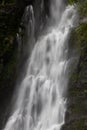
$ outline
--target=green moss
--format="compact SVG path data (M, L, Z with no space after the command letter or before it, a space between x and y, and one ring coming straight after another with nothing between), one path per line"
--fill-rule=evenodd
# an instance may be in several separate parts
M85 124L87 120L84 118L80 118L82 119L79 119L73 122L74 124L74 130L86 130L86 128Z
M86 15L87 17L87 1L83 1L85 2L80 2L78 6L78 11L80 15L81 18L85 17Z
M80 18L85 18L83 17L87 16L87 0L82 1L84 0L67 0L68 4L72 4L71 5L75 3L77 4L78 11Z
M77 130L86 130L87 126L85 125L87 121L87 115L86 117L87 110L87 106L86 102L87 96L87 81L86 84L84 80L87 76L85 73L87 66L87 59L86 61L87 55L87 22L86 22L84 23L79 24L76 28L72 30L70 41L71 43L70 42L71 45L74 44L76 45L76 47L78 50L80 54L80 57L77 69L75 70L71 76L70 81L70 86L68 91L69 93L69 98L71 98L72 105L69 108L70 113L71 111L71 116L75 116L76 119L73 121L71 121L71 126L68 127L67 130L69 129L74 130L72 129Z
M76 46L74 47L78 49L77 50L78 54L80 54L80 58L79 60L78 67L73 73L71 76L70 80L72 85L70 85L74 87L74 89L73 87L71 91L70 89L70 93L73 93L70 95L74 95L78 94L81 89L79 90L76 86L75 88L76 84L78 87L78 81L80 81L84 79L83 76L84 76L84 72L82 72L86 70L87 62L85 59L87 56L87 22L80 24L79 26L72 30L70 41L70 45L72 49L72 46ZM83 85L85 87L85 81ZM85 91L86 88L84 88ZM81 87L81 84L80 85ZM76 89L78 90L75 90Z
M82 54L81 53L84 55L86 55L86 53L84 53L87 47L87 22L79 24L79 26L78 26L72 30L70 39L69 43L70 41L70 47L75 46L76 49L77 47L78 53Z
M78 2L80 0L67 0L68 2L68 4L73 4Z
M75 31L76 33L77 39L77 43L80 48L80 50L82 50L86 48L87 46L87 22L85 23L83 23L78 26Z

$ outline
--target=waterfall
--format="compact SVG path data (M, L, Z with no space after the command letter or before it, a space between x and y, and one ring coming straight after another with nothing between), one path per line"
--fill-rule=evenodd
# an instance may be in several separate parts
M4 129L5 130L60 130L62 125L64 124L64 121L66 109L66 99L64 95L66 94L67 87L69 78L69 68L71 59L69 58L68 57L68 50L69 52L68 44L68 40L71 29L75 26L76 12L76 10L74 6L69 6L65 7L63 0L53 0L51 6L51 19L53 20L54 24L47 29L49 30L46 30L46 34L40 37L37 41L32 51L31 57L29 58L28 63L26 74L20 85L20 89L18 92L18 97L16 102L14 108L12 115L10 116Z

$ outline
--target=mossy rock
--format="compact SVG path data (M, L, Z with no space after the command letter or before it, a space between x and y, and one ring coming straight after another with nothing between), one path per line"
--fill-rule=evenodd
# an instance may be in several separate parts
M73 74L72 73L71 79L73 86L75 83L76 85L79 79L80 81L83 75L83 73L86 69L87 63L86 56L87 58L87 22L81 24L73 30L72 31L70 41L70 45L72 49L72 45L73 47L74 45L77 50L77 52L79 56L79 60L78 64L77 69L76 68Z
M86 130L87 128L87 119L84 117L83 117L79 119L79 115L77 118L78 119L75 119L71 121L69 122L71 123L67 123L67 126L63 126L62 130Z
M79 3L78 7L78 11L81 18L86 17L87 15L87 1L86 1Z
M87 22L80 24L75 30L75 36L76 34L75 38L76 36L76 41L75 41L77 45L77 47L80 53L80 57L82 61L81 64L81 68L83 65L84 63L85 65L86 61L83 63L84 58L85 59L87 55ZM83 60L82 60L82 59L83 59Z
M72 4L71 5L75 3L78 4L80 4L82 2L83 2L83 3L87 1L85 0L84 1L82 0L67 0L68 4Z
M78 2L78 0L67 0L68 4L73 4Z
M82 22L84 23L79 22L79 25L72 30L69 43L70 43L70 47L72 48L74 47L76 49L77 53L79 56L78 62L77 66L71 76L69 86L68 92L68 96L69 102L67 108L68 117L66 118L66 122L68 122L64 125L63 130L86 130L87 128L87 114L86 116L87 110L87 106L86 102L87 98L87 70L86 72L87 68L87 22Z
M77 6L77 10L79 15L81 19L87 16L87 0L82 1L84 0L67 0L68 4L73 5L71 4L76 4Z

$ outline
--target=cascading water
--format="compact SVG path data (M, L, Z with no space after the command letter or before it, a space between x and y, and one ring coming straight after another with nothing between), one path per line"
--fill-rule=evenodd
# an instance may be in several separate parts
M76 11L74 6L71 6L65 7L62 0L54 0L52 4L51 9L52 19L54 20L54 24L52 26L45 35L40 37L40 38L35 45L35 46L32 52L28 65L27 72L24 78L21 83L19 92L18 93L18 97L12 115L9 119L4 129L5 130L60 130L61 126L64 124L64 120L66 108L66 101L64 97L64 95L66 91L69 77L68 75L69 69L68 71L69 64L71 59L68 59L68 39L71 28L74 27L75 20L76 16Z

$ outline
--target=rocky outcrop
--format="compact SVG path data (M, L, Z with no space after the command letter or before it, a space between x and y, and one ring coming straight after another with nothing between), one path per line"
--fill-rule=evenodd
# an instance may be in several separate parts
M79 4L77 4L79 16L79 24L72 32L70 39L70 44L75 44L75 46L78 51L79 59L78 57L78 62L77 66L71 76L69 85L68 94L67 110L66 115L66 119L65 117L66 122L62 129L63 130L86 130L87 128L87 21L83 19L87 19L86 18L87 13L87 3L85 0L84 2L79 0ZM75 0L73 1L77 2ZM83 21L84 21L85 22L81 22ZM84 7L85 5L85 9Z
M1 130L2 117L4 116L6 109L6 107L11 98L11 94L13 91L16 78L17 59L17 51L18 45L15 39L15 37L17 30L19 18L17 18L17 16L16 7L14 3L9 4L5 5L1 3L0 6L0 128Z
M12 97L15 86L15 82L17 78L17 74L19 73L17 68L23 68L21 67L25 65L24 64L23 60L24 58L26 61L27 57L27 54L23 54L21 53L19 58L19 46L20 46L21 51L20 52L24 52L23 51L25 44L26 43L22 42L21 46L19 45L17 40L16 38L16 35L18 32L22 40L26 37L24 33L26 28L24 24L22 19L24 11L26 6L31 5L33 6L34 14L34 27L34 32L35 42L37 39L39 34L43 28L44 27L46 26L46 22L49 15L49 7L48 9L49 4L49 0L3 0L1 1L0 2L0 129L3 127L8 117L9 111L10 113L9 107ZM29 51L31 51L33 45L29 45L30 49ZM31 25L29 28L30 33L29 33L31 37ZM20 62L20 65L18 65L18 62L19 60ZM22 58L23 56L23 58L21 61L20 60ZM28 16L27 18L29 18Z

